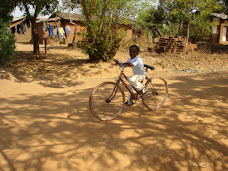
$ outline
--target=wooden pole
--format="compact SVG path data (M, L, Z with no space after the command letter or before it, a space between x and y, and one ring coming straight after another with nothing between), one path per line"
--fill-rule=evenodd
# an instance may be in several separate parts
M47 39L45 37L45 55L47 55Z
M190 21L188 24L188 28L186 42L184 54L184 59L186 57L188 46L189 35L190 33L189 34L190 30Z

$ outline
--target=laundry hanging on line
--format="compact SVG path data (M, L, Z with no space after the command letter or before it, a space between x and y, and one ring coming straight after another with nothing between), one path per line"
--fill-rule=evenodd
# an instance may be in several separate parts
M20 34L21 34L21 28L20 24L17 24L17 33Z
M54 30L52 25L49 25L49 36L53 37L54 35Z
M11 33L15 34L16 30L15 26L10 28L11 29Z
M61 29L57 28L57 41L61 41L61 37L60 30Z
M27 19L23 21L25 25L29 28L30 28L30 20Z
M59 28L60 32L61 38L65 38L65 32L63 28Z
M67 24L65 28L64 27L65 31L65 34L68 36L73 33L71 29Z
M23 21L20 26L21 26L21 30L22 34L25 34L26 30L26 27Z
M47 26L45 22L43 20L43 28L42 26L43 31L47 31Z

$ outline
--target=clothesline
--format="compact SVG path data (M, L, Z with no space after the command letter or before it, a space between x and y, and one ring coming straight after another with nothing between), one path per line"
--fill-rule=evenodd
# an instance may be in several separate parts
M57 41L61 41L61 39L66 38L68 38L66 37L73 33L70 27L67 25L64 27L60 27L51 25L47 26L46 22L43 22L43 28L42 26L43 31L47 31L49 32L49 36L53 37L55 35L54 32L55 27L57 27L56 35L57 37Z
M26 24L29 29L30 25L30 21L27 19L21 22L22 23L17 24L17 26L10 27L9 30L9 32L10 30L12 34L15 34L17 32L19 34L25 34L26 30Z
M69 35L73 33L70 27L67 24L65 27L61 27L50 25L50 24L47 26L46 22L43 22L43 26L42 27L43 31L47 32L48 30L49 36L53 37L55 35L57 36L57 41L61 41L63 38L67 38ZM10 31L14 34L17 32L19 34L25 34L26 32L26 24L29 29L30 25L30 21L26 19L27 20L22 21L19 25L18 23L17 26L10 27L9 30ZM54 29L57 28L56 33L56 34L54 33Z

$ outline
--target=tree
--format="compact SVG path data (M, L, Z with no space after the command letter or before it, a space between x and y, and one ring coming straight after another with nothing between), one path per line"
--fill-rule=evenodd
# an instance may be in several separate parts
M36 23L38 15L40 14L44 14L44 15L48 14L52 12L57 8L58 2L60 0L19 0L18 5L21 9L25 10L27 18L31 21L32 29L33 47L33 54L36 56L40 55L39 54L39 39L37 27L37 23Z
M89 55L91 61L102 60L107 61L113 58L117 51L120 45L120 41L124 38L125 30L120 29L122 25L130 24L129 16L131 16L129 8L131 8L133 12L136 8L131 4L137 2L132 0L81 0L82 11L85 18L84 23L87 29L85 33L81 35L83 38L83 40L78 42L78 47L80 47L85 53Z
M137 22L136 29L140 29L138 30L144 29L144 33L147 29L147 33L148 32L153 34L153 37L155 37L156 31L161 37L160 31L159 33L158 27L163 27L165 17L163 8L160 7L162 6L159 6L156 8L152 6L152 7L142 12L137 18Z
M221 5L222 7L218 12L227 14L228 16L228 0L217 0Z
M190 27L194 25L194 23L203 24L205 24L205 22L202 23L197 22L208 17L212 14L212 12L216 11L221 8L220 4L215 0L166 0L168 1L161 0L164 6L165 10L169 12L170 13L172 17L176 18L177 21L179 21L179 34L183 35L182 34L183 28L183 24L187 25L187 35L185 53L184 57L185 56L188 45L188 41L190 34Z
M13 34L10 33L8 27L9 29L9 22L4 21L4 23L2 19L0 19L0 64L4 66L6 66L10 60L14 57L15 51L15 42Z
M10 25L10 21L12 20L12 16L10 14L16 5L16 2L12 0L6 0L6 2L0 4L0 64L4 66L5 66L8 64L9 60L13 58L14 57L15 49L15 43L14 36L10 33L8 29Z

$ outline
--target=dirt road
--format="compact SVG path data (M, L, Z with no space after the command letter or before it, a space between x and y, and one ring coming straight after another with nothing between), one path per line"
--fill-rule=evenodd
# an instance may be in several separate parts
M109 64L89 64L81 61L87 60L78 52L68 51L73 56L77 56L77 61L63 57L65 50L57 52L50 49L48 58L44 60L41 71L33 65L28 70L29 61L26 65L27 71L24 64L20 62L14 65L21 66L16 70L11 70L9 79L0 79L0 87L0 170L83 170L154 170L158 171L179 170L186 170L224 171L228 169L228 72L204 73L197 73L193 74L163 70L157 66L158 70L153 74L163 76L169 83L169 98L163 107L155 111L148 111L141 102L131 107L126 107L116 120L105 122L100 122L91 115L88 105L88 98L92 88L103 81L115 79L115 69ZM124 60L128 55L120 55ZM27 54L18 48L18 52ZM83 76L82 71L88 71Z

